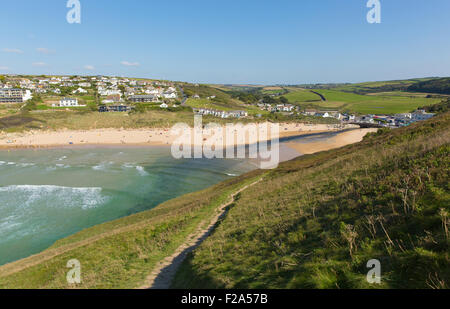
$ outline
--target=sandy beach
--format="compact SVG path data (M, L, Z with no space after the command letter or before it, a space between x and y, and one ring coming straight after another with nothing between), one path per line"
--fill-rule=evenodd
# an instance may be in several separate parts
M295 150L300 153L305 155L328 150L342 147L362 141L364 137L369 133L378 131L378 129L371 128L373 129L359 129L343 132L325 141L320 141L316 142L312 141L307 143L293 142L287 143L287 146Z
M0 148L6 149L23 148L40 148L77 145L128 145L132 146L136 145L140 146L147 145L171 145L179 136L171 134L170 128L165 129L161 128L149 128L147 129L101 129L82 131L63 130L61 131L32 131L21 133L10 133L0 132ZM291 123L280 124L280 138L291 136L298 136L306 134L337 131L352 128L356 126L329 125L323 124L315 125ZM262 141L267 140L267 138L262 137L257 140Z

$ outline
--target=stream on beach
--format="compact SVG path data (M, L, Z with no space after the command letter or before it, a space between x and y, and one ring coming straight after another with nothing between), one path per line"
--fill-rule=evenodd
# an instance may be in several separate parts
M0 265L26 257L46 249L56 241L89 227L153 208L163 202L181 195L203 189L220 182L258 168L258 164L253 160L243 159L187 159L175 160L170 154L170 148L161 146L143 147L98 147L86 146L49 149L0 150ZM309 141L326 140L336 136L336 132L323 133L282 139L280 146L281 161L293 159L301 154L286 145L293 142L305 143Z

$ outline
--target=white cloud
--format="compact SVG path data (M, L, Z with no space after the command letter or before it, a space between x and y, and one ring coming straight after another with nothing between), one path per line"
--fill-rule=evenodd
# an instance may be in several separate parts
M85 64L84 69L92 71L93 70L95 70L95 67L92 65L86 65Z
M40 48L35 49L40 53L44 54L48 54L46 55L51 54L55 52L47 48L42 48L42 47Z
M9 67L5 66L0 66L0 71L9 71Z
M140 66L140 63L136 62L122 61L121 64L125 66L129 66L133 67L133 66L135 67Z
M19 49L3 48L2 51L8 53L12 53L21 54L25 53L23 51Z
M43 62L34 62L32 65L36 67L42 67L47 66L47 63Z

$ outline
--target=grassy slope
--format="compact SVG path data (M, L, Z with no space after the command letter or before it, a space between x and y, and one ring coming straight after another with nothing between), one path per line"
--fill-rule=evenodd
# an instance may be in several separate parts
M409 87L418 83L435 79L433 78L417 78L415 79L401 80L385 81L367 82L347 85L338 87L335 89L338 90L348 92L353 92L362 94L375 92L396 91L406 91Z
M262 182L243 193L218 228L185 262L177 275L174 286L179 288L411 288L450 287L449 235L444 233L444 222L449 226L450 198L449 182L450 162L450 113L407 128L382 132L368 137L361 143L336 150L303 157L283 164ZM382 267L382 285L370 286L366 280L366 263L371 259L380 259ZM443 219L444 210L448 216Z
M321 100L320 96L311 92L312 91L304 90L296 90L284 95L289 101L289 102L293 104L298 103L319 103Z
M187 195L167 202L152 210L90 228L57 242L49 249L37 255L0 267L0 288L69 288L66 279L67 272L66 263L71 259L77 259L81 262L82 270L82 283L76 288L134 288L140 286L158 262L172 254L199 225L207 224L214 215L216 207L228 199L231 194L260 176L261 172L255 172L243 177L233 179L199 192Z

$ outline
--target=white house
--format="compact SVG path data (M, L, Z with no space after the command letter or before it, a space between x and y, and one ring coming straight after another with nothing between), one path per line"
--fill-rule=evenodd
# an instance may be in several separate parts
M26 90L23 96L23 101L25 102L31 99L33 98L31 97L33 97L31 92L30 90Z
M101 96L107 96L121 94L121 91L116 89L112 89L102 90L104 89L100 90L100 88L98 91Z
M78 104L78 100L75 98L64 98L60 100L59 106L62 107L68 107L79 106Z
M414 112L413 112L411 117L412 121L422 121L427 120L433 117L436 114L430 113L425 112L425 110L418 110Z
M329 118L331 117L329 113L327 112L316 112L315 115L316 117Z
M88 93L88 91L82 88L79 88L75 90L71 93L75 94L80 93L80 94L84 94Z
M169 99L175 99L177 98L177 94L174 92L164 92L163 95L164 98Z

